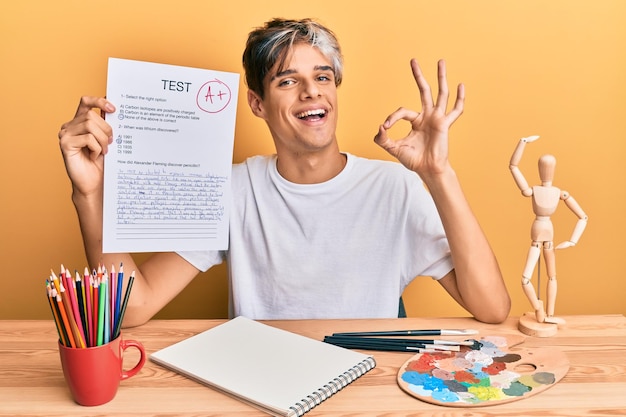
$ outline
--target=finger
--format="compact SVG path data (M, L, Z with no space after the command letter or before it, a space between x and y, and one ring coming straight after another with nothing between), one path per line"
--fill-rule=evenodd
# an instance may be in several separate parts
M444 60L438 60L438 94L437 101L435 106L440 109L445 113L446 112L449 95L447 80L447 74L445 62Z
M414 78L415 78L420 94L422 108L428 108L433 106L433 100L430 87L423 74L417 60L413 59L411 61L411 66Z
M70 140L61 141L60 146L64 155L69 156L87 150L90 160L96 160L101 155L106 154L106 150L102 145L102 143L95 138L92 134L83 134L85 135L72 136Z
M464 110L465 90L463 83L458 85L457 90L457 94L454 106L453 108L447 116L447 117L451 124L453 123L460 117Z
M79 135L87 133L91 133L98 137L102 137L104 141L112 136L112 128L107 122L94 112L90 111L80 116L76 117L70 121L62 125L58 135L61 140L64 136Z
M388 139L386 132L386 129L382 126L384 125L380 125L378 131L378 132L374 137L374 142L384 147L383 145Z
M384 128L387 129L391 128L394 124L400 120L405 120L411 122L415 121L419 117L420 113L413 110L408 109L401 107L388 116L383 124Z
M80 100L78 107L75 114L75 117L82 115L95 108L100 109L104 113L110 113L115 111L115 106L105 98L101 97L87 96L83 96Z
M113 139L111 126L103 119L93 112L89 112L78 119L73 120L74 123L69 123L64 125L59 133L59 139L62 143L62 148L64 142L70 143L70 146L76 142L75 137L82 137L89 136L99 143L104 153L106 153L109 145Z
M108 151L108 142L103 143L95 138L93 135L86 135L87 139L86 140L85 146L89 151L89 156L92 161L94 161L102 155L106 155Z
M376 136L374 138L374 142L378 144L382 148L393 155L393 149L395 146L395 142L388 137L385 126L381 125Z

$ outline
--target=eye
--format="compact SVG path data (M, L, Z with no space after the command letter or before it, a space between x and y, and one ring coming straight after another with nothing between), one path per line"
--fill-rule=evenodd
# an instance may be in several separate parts
M280 87L293 85L295 82L295 80L291 79L283 79L278 82L278 86L280 86Z
M333 79L332 75L322 74L318 76L318 81L327 82L332 81Z

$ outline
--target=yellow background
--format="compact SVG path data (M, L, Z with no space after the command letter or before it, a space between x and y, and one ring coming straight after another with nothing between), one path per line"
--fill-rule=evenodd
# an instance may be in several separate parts
M507 167L518 138L538 133L542 139L530 145L520 166L531 184L537 184L536 160L542 153L553 153L558 159L555 185L572 193L591 219L579 245L557 253L559 287L557 314L626 313L626 286L621 263L626 239L625 146L624 102L626 95L626 2L620 0L576 1L463 1L303 2L230 0L226 1L22 1L5 2L0 17L0 127L2 131L0 229L2 280L1 318L50 318L43 285L51 267L58 272L61 263L73 270L87 266L56 135L61 124L71 118L81 95L104 95L108 56L230 71L241 72L240 58L248 31L273 17L315 17L334 30L341 41L345 58L344 84L339 88L340 114L338 137L342 149L362 156L389 159L372 141L378 125L399 106L419 109L418 93L411 76L408 59L416 56L433 84L437 59L446 58L450 85L466 84L466 112L451 130L451 156L467 195L494 248L513 299L513 316L530 309L519 283L527 252L532 215L530 200L520 196ZM226 317L226 268L221 266L198 278L158 317ZM245 85L240 85L234 160L238 162L253 154L273 152L273 145L264 123L252 116L245 101ZM466 315L431 279L417 279L405 293L408 314L424 316ZM569 238L577 218L562 204L554 217L557 243ZM384 216L385 201L379 202Z

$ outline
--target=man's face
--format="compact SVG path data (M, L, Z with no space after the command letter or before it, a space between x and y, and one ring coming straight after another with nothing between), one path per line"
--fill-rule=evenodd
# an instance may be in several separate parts
M276 67L271 70L264 81L265 85L265 96L262 101L256 94L249 92L249 102L254 113L266 121L274 139L277 152L308 153L322 150L335 142L335 133L337 122L337 89L332 65L317 49L306 44L298 44L293 47L285 62L284 68L279 73Z

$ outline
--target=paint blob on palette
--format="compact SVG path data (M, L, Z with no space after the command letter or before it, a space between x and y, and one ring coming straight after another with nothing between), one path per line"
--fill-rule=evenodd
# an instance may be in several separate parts
M463 346L459 352L444 351L433 353L420 353L408 360L400 369L397 380L401 388L410 395L426 402L453 407L476 407L494 405L523 399L540 393L553 386L566 375L569 369L569 361L561 350L550 348L527 348L519 346L525 338L510 336L489 336L475 341L474 346L469 347Z

